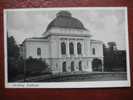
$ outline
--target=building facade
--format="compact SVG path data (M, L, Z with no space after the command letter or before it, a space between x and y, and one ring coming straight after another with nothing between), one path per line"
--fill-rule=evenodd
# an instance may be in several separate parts
M41 58L45 60L48 64L52 70L53 73L68 72L87 71L85 72L99 71L103 71L103 44L101 41L97 40L93 40L91 39L92 35L90 33L79 20L73 17L72 16L70 12L66 11L60 11L56 16L54 20L50 23L49 24L46 30L40 38L31 38L25 39L21 47L21 52L20 52L23 58L26 59L30 57L35 58Z

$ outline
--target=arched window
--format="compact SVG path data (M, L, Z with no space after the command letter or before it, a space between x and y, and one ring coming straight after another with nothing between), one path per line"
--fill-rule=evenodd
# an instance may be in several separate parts
M71 64L71 70L73 73L74 69L74 61L72 61Z
M102 60L97 58L93 59L92 63L92 67L93 71L102 71Z
M83 62L79 61L79 71L82 71L82 63Z
M74 47L73 43L69 43L69 47L70 55L73 55L74 53Z
M37 55L40 56L41 54L41 48L37 48Z
M66 53L66 45L63 41L61 44L61 51L62 55L65 55Z
M62 71L65 72L67 71L66 67L66 63L65 60L62 64Z
M95 55L95 48L92 49L92 54Z
M80 54L82 53L82 48L81 43L77 43L77 53Z

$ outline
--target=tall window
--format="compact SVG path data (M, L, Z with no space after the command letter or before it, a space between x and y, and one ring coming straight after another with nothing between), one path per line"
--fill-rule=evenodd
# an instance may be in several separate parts
M40 56L41 54L41 48L37 48L37 55Z
M82 53L82 48L81 50L82 46L81 48L81 43L77 43L77 53L80 54Z
M71 71L74 71L74 62L72 60L71 65Z
M82 71L82 63L83 62L79 61L79 70Z
M73 43L69 43L69 47L70 55L73 55L74 53L74 47Z
M62 55L66 54L66 45L63 41L61 44L61 51Z
M66 69L66 63L65 60L62 64L62 71L64 72L68 71Z
M95 55L95 48L92 49L92 54Z

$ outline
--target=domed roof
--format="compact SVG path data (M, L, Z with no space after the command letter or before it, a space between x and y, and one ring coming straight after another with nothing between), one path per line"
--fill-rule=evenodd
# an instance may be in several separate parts
M50 23L49 24L47 28L48 31L51 27L54 27L67 28L81 29L82 29L86 30L83 25L80 21L81 20L75 19L77 18L72 17L71 13L67 11L61 11L56 14L56 18Z

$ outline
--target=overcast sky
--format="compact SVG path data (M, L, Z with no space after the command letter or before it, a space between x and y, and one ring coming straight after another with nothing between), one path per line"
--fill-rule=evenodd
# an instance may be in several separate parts
M125 37L126 30L125 26L126 24L125 13L126 15L125 10L121 9L99 9L101 10L95 9L77 9L79 10L71 9L66 9L66 10L71 12L73 17L74 17L80 20L83 24L85 28L89 30L91 34L93 39L101 40L106 43L112 41L116 42L118 48L120 49L124 49L126 48ZM7 11L7 27L6 31L7 30L9 34L8 34L9 36L13 35L14 36L17 43L19 44L23 43L22 42L25 38L34 37L40 37L44 33L47 26L55 17L57 12L58 12L62 9L51 10L47 10L43 9L45 10L40 10L32 11L28 10L26 11L20 10L22 11Z

